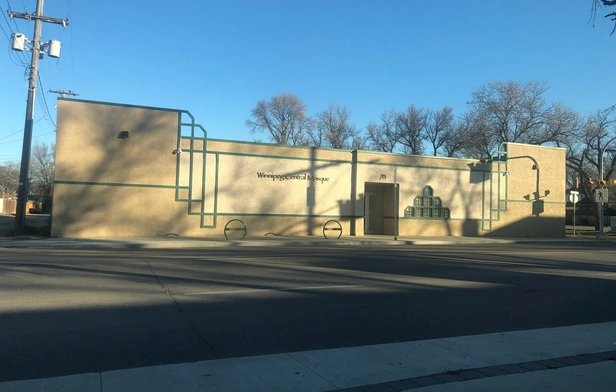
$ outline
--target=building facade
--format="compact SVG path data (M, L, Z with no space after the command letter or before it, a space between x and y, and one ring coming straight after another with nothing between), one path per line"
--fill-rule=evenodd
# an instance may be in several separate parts
M222 236L226 234L255 236L274 235L300 236L325 235L361 236L367 234L410 236L466 236L565 237L565 149L504 143L489 161L287 146L212 139L187 111L67 99L59 99L52 232L53 237L182 236Z

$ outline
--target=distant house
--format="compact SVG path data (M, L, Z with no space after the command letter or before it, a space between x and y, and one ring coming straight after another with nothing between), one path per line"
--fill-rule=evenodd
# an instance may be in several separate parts
M3 214L7 215L11 214L15 214L16 208L16 200L8 197L0 197L0 213Z

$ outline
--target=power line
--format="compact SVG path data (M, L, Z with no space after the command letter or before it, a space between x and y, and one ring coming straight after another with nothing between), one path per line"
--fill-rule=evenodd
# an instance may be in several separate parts
M20 130L9 135L4 137L5 138L0 139L0 141L4 140L10 137L19 133L23 132L23 129ZM0 144L4 144L5 143L0 143Z
M12 136L22 132L24 131L24 128L21 129L17 131L0 139L0 141L4 140ZM44 117L42 117L35 121L34 122L35 125L37 123L44 119ZM12 142L2 143L0 143L1 144L13 143L13 140Z
M17 32L19 29L19 28L15 19L14 15L12 15L12 8L10 4L9 0L7 0L8 12L6 13L10 15L16 30ZM29 31L31 30L28 30L29 35L33 35L34 34ZM10 28L10 23L7 22L9 25ZM25 14L23 15L29 15L27 14L23 13ZM25 55L24 56L25 58Z
M51 115L46 99L45 93L43 87L42 81L40 77L40 72L39 74L39 80L40 88L38 91L40 92L40 96L42 96L42 99L44 106L43 110L46 112L46 120L48 116L48 118L52 125L55 130L57 128L55 123L52 118Z
M10 37L9 36L2 25L0 25L0 29L2 29L2 31L7 39L9 41L10 41ZM1 12L1 8L0 10Z
M27 66L28 62L25 54L24 53L20 53L22 57L23 58L19 58L19 54L13 53L10 52L15 52L8 48L9 52L9 56L13 62L17 65L23 66ZM11 34L11 35L16 32L11 28L11 24L7 18L7 13L3 10L1 6L0 7L0 12L1 12ZM14 57L17 57L17 60L21 63L19 64L15 63ZM11 37L7 36L7 40L11 43ZM10 5L7 0L7 4L9 5L9 10L11 9ZM14 21L16 28L17 28L16 22ZM4 31L4 28L1 29ZM6 36L6 31L5 34Z
M73 30L75 29L70 29L70 37L72 48L70 52L71 60L71 71L72 83L72 87L75 87L74 68L74 57L73 55L74 49ZM72 15L72 0L69 0L69 15Z

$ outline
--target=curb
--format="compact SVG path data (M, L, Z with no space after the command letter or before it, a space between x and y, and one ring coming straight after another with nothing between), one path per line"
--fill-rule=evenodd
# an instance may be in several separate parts
M171 238L167 237L79 239L28 237L25 238L0 238L0 248L8 248L21 249L26 248L101 249L193 249L221 247L269 247L292 246L410 246L469 245L490 245L553 243L573 242L582 243L605 243L605 241L590 239L549 238L543 239L500 239L477 237L436 237L414 238L359 238L329 239L314 237L294 237L265 239L261 238L256 239L230 240L218 238L176 237Z

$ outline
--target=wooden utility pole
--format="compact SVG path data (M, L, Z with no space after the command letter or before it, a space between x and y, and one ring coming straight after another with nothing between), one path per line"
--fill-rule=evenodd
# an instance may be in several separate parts
M31 146L33 126L35 97L38 75L38 63L41 52L41 42L42 22L60 24L64 27L68 25L68 20L47 17L43 15L43 8L44 0L37 0L36 14L28 14L13 12L9 10L8 14L10 18L20 18L30 21L34 18L34 37L32 41L32 54L30 71L24 134L21 163L17 201L15 223L15 232L23 231L25 224L25 212L28 193L29 171L31 152Z

